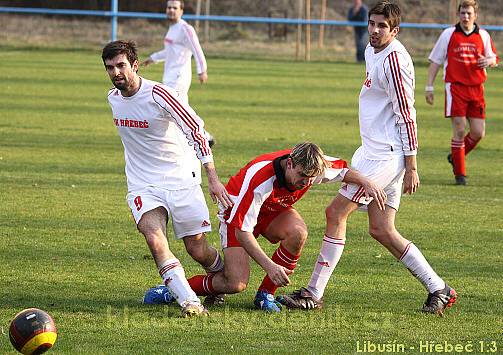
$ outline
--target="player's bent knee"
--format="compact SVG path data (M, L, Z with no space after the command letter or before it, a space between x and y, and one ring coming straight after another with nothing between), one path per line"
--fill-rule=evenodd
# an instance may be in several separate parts
M226 289L226 293L239 293L244 291L247 287L247 283L242 280L234 279L230 279L232 280L227 280Z
M369 233L371 236L373 238L379 241L385 239L387 234L385 229L379 227L371 226L369 228Z
M307 226L300 224L296 224L292 226L286 231L286 239L290 245L294 246L295 248L300 250L303 246L307 239L308 235Z
M325 210L326 220L328 224L335 225L339 225L343 223L345 223L346 217L342 215L335 205L336 204L330 204Z

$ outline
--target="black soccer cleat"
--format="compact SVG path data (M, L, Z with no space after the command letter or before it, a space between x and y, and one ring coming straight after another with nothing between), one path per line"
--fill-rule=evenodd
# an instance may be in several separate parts
M217 295L210 295L206 296L204 300L203 305L208 308L208 307L219 306L223 305L225 302L225 294L219 294Z
M445 308L450 308L456 301L458 296L455 290L445 284L444 289L436 291L428 295L427 299L423 305L422 312L435 314L443 316Z
M455 177L455 184L458 185L463 185L461 186L467 185L466 177L462 175L458 175L456 176Z
M323 305L323 297L318 300L314 299L312 294L305 288L301 288L288 295L280 295L275 300L290 309L301 309L305 310L322 309Z

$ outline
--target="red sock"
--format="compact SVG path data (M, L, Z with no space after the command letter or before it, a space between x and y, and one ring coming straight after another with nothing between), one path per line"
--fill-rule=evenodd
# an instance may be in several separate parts
M465 150L465 156L469 154L469 152L475 148L480 140L474 140L470 135L470 133L469 133L465 136L464 140Z
M206 275L197 275L190 278L188 282L193 291L199 296L205 296L215 294L215 292L212 285L212 281L214 274L210 274Z
M301 255L294 255L289 252L281 245L276 249L271 259L277 264L285 267L290 270L294 270ZM266 291L267 293L274 294L278 288L267 275L266 275L258 289L262 291Z
M451 150L453 165L454 175L457 176L461 175L466 176L465 161L465 146L464 141L460 141L452 139L451 142Z

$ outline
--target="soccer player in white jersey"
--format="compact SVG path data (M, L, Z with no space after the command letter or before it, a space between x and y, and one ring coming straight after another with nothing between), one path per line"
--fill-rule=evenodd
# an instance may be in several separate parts
M433 84L440 67L444 65L445 97L445 117L451 119L452 128L451 151L447 158L453 168L456 185L466 185L466 175L465 156L476 147L485 134L485 112L484 83L487 78L487 68L495 66L500 62L494 45L488 32L477 25L478 2L474 0L463 0L458 7L459 22L455 25L444 30L438 39L429 57L430 63L425 91L425 97L428 104L432 105L434 101ZM467 123L469 123L469 131L465 134Z
M308 286L296 291L289 295L281 296L280 301L288 307L310 309L321 307L323 295L329 279L343 252L346 236L346 223L349 215L361 206L368 210L369 234L391 252L428 290L429 295L422 308L424 312L442 314L445 308L452 305L456 299L456 292L445 283L433 270L417 247L401 235L395 228L395 216L398 209L403 185L403 193L413 194L419 186L419 179L416 162L417 140L416 115L414 107L414 68L411 58L403 45L395 38L399 31L400 11L398 6L387 1L381 1L370 10L369 15L368 27L370 42L365 51L366 69L366 77L360 93L359 106L359 120L362 145L355 153L352 159L352 166L382 187L387 195L386 207L382 211L376 202L363 199L364 189L356 184L346 184L341 187L338 194L326 210L327 225L320 253Z
M207 72L207 63L196 33L193 27L181 18L183 14L184 2L179 0L168 0L166 4L166 11L169 27L164 40L164 49L150 55L141 65L147 66L153 63L158 63L164 61L164 68L163 83L179 91L181 96L188 102L188 93L191 83L192 74L191 63L192 54L195 60L199 81L203 83L207 82L208 77Z
M201 187L201 162L205 168L211 198L226 206L233 205L224 187L219 180L214 166L212 152L203 131L204 123L184 100L180 99L176 91L161 84L142 78L137 74L138 66L137 52L134 42L114 41L104 47L102 57L106 70L115 88L109 91L108 100L113 112L113 118L124 147L125 167L128 189L127 200L140 232L144 235L163 281L182 308L182 316L208 314L187 282L182 265L169 249L166 237L167 218L171 217L176 239L183 239L188 253L211 273L224 267L218 251L208 245L204 233L210 231L209 214Z

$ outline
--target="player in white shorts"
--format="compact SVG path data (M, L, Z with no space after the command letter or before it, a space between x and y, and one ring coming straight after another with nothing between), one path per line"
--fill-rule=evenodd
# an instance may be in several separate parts
M163 282L182 308L183 317L208 313L188 284L181 262L170 251L166 237L166 226L169 216L172 220L176 238L182 238L188 253L209 272L215 272L223 268L223 263L217 250L208 245L204 233L210 231L209 214L201 188L201 162L204 166L212 200L228 206L233 203L217 176L210 147L204 133L204 122L178 95L176 91L161 84L144 79L137 74L138 58L134 42L114 41L104 47L102 57L106 70L115 88L109 91L108 99L113 115L113 120L123 143L128 191L127 200L136 221L138 230L144 235Z
M413 194L419 186L416 158L418 144L417 140L416 113L414 107L414 67L410 56L404 46L395 38L398 33L401 13L398 6L388 1L380 1L369 12L368 27L370 42L365 51L366 69L366 78L361 89L359 101L359 120L362 145L353 156L352 167L378 184L387 194L386 208L382 210L374 200L366 199L362 187L351 184L341 186L339 193L326 210L327 225L321 249L308 286L296 291L289 295L280 296L278 300L290 308L314 309L322 307L325 288L342 254L346 238L346 225L349 215L364 204L368 207L369 233L395 256L423 285L428 291L428 297L422 308L423 312L441 314L456 301L456 292L451 288L436 274L417 247L401 235L395 228L395 216L399 206L402 187L404 193Z
M365 158L364 149L361 147L356 150L352 158L351 166L356 170L373 181L383 189L387 197L386 204L396 210L398 210L402 191L402 186L405 170L405 163L402 156L398 156L385 160L373 160ZM359 185L343 183L338 191L341 195L352 201L361 204L360 209L367 210L367 206L373 199L365 199L364 193L364 189Z

